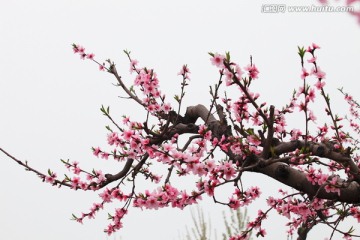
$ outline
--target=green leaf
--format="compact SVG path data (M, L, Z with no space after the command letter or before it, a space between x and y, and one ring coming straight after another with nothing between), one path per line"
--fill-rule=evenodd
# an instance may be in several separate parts
M210 52L209 52L207 53L212 57L216 56L212 53Z
M250 135L256 135L254 133L254 129L252 128L250 128L245 131Z
M71 181L71 180L65 173L64 175L65 177L65 181Z
M230 52L226 52L226 59L229 64L230 61Z
M67 164L69 163L69 159L66 160L66 161L62 159L60 159L62 163Z
M109 126L105 126L105 127L108 131L113 132L111 128Z
M355 229L354 229L352 225L351 227L348 231L347 233L351 234L352 233L353 233Z
M135 93L133 86L134 85L130 86L130 87L129 91L133 93Z
M106 114L103 104L100 109L100 111L104 114Z
M306 51L304 47L301 47L301 49L298 45L298 52L299 56L303 59L304 56Z
M178 103L180 100L178 95L175 95L174 98Z

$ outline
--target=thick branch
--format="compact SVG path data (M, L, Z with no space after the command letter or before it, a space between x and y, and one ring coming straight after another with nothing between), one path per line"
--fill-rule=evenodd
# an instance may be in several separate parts
M207 125L212 132L212 136L220 139L223 135L228 136L232 135L231 132L231 127L226 124L226 121L217 121L213 114L210 113L208 109L204 106L200 104L197 105L188 107L185 115L185 119L187 117L195 120L195 121L200 117Z
M270 165L263 168L256 168L255 171L266 175L281 182L286 185L294 188L309 195L311 197L317 197L317 198L333 200L349 203L360 203L360 185L355 181L347 183L343 180L339 180L338 183L343 186L340 188L340 196L336 193L332 192L325 192L324 186L314 185L308 180L305 173L298 170L292 168L288 165L283 163L275 163Z
M188 116L196 120L196 119L200 117L205 123L206 119L208 124L212 122L217 121L213 115L214 114L209 113L209 111L204 105L198 104L199 105L187 107L186 114L185 116Z
M307 146L312 155L332 160L346 167L350 167L350 171L353 175L356 181L360 182L359 168L352 159L348 156L339 152L334 151L330 143L321 143L307 142ZM306 146L304 141L296 140L298 141L284 142L281 143L273 149L276 155L282 155L280 154L291 152L297 149L300 149Z
M121 171L114 175L110 174L105 174L105 176L107 180L104 183L103 181L100 185L100 188L112 182L122 178L123 177L128 173L131 167L134 160L135 159L129 158L126 162L124 167Z
M311 222L307 221L303 223L298 229L297 234L298 232L298 236L297 240L306 240L307 238L307 236L310 230L315 226L315 222Z

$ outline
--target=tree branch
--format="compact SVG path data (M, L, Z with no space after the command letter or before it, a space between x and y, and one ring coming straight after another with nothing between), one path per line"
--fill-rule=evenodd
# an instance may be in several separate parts
M290 187L292 187L299 191L303 192L307 194L311 197L317 197L317 198L333 200L349 203L360 203L360 184L354 181L350 182L346 182L342 179L338 180L338 184L343 187L340 187L340 196L336 193L332 192L326 192L323 186L314 185L307 179L306 174L298 170L292 168L288 165L283 163L278 162L262 168L260 167L256 168L253 172L258 172L266 175Z
M312 155L333 160L342 165L350 168L350 172L354 177L359 184L360 182L359 168L351 158L340 152L333 151L329 142L317 143L311 142L307 142L307 146ZM275 154L278 155L285 153L291 152L301 148L305 147L305 141L295 140L297 141L286 142L282 142L277 146L274 149Z
M144 103L128 89L123 82L121 78L117 72L117 70L114 63L111 63L111 65L109 71L111 73L114 75L118 82L118 83L128 95L138 103L144 107L146 107Z

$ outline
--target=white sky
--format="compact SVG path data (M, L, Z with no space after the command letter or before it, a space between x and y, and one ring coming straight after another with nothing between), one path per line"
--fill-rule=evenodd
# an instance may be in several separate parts
M308 45L314 42L321 46L318 56L319 64L327 74L327 90L335 96L334 109L342 112L344 105L336 88L343 86L359 99L360 29L354 18L345 13L261 13L261 6L269 1L202 0L198 1L185 0L171 3L163 0L104 1L60 1L1 1L0 9L0 146L22 160L28 160L31 165L45 172L49 167L59 173L66 172L59 160L60 158L80 161L82 167L112 169L108 164L93 157L90 148L94 146L106 146L106 132L104 126L110 124L99 111L101 105L110 105L113 113L119 119L122 114L130 114L140 120L143 115L136 106L118 97L125 94L111 84L116 82L109 74L98 71L97 66L88 61L82 61L72 53L71 43L79 43L95 54L100 61L110 58L116 62L120 72L130 84L134 77L128 78L128 63L122 49L129 49L141 65L156 68L162 89L171 100L173 95L179 93L180 78L176 75L183 63L189 65L192 81L187 91L185 105L202 103L209 105L208 85L216 83L218 77L216 68L211 65L207 51L219 52L230 51L234 59L242 66L247 65L250 54L260 71L260 77L255 84L263 99L280 107L288 100L293 89L299 86L300 65L297 50L298 45ZM5 156L0 154L0 180L1 186L0 209L0 238L10 240L31 239L42 240L85 239L89 240L102 239L155 239L160 240L177 239L178 232L185 232L185 225L192 225L189 210L184 211L168 209L157 211L142 211L133 208L124 221L124 228L113 237L107 238L102 231L107 224L106 209L94 220L86 221L81 225L69 220L72 213L78 214L89 209L94 201L99 201L96 193L57 189L41 182L34 174L27 172ZM206 214L210 214L214 225L221 233L222 225L221 208L206 200L202 205ZM268 239L285 239L285 227L275 220L267 222ZM268 179L254 175L249 177L250 185L267 186L263 191L276 191L282 186ZM274 1L270 3L287 3L294 5L311 5L317 2L308 0ZM314 238L325 237L321 228L312 233ZM262 201L256 205L266 209Z

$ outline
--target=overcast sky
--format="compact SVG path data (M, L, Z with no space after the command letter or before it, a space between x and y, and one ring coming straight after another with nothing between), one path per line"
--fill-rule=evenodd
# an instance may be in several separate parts
M139 108L120 98L125 93L112 85L115 81L110 74L98 71L97 66L88 61L84 61L72 53L71 44L76 43L83 45L101 61L110 58L116 62L120 73L129 84L133 79L128 72L129 65L122 49L132 50L132 56L139 60L141 66L153 67L158 74L162 91L168 95L168 99L179 92L180 78L176 75L183 64L188 64L191 71L191 83L186 93L185 106L201 103L209 105L208 85L215 84L218 77L216 68L211 65L207 51L219 52L230 51L234 59L242 66L247 66L251 54L260 71L260 77L254 85L264 101L280 107L290 98L293 89L299 86L301 69L296 46L306 46L314 42L321 46L318 56L319 65L327 74L326 89L334 95L334 110L343 111L345 105L336 89L342 86L359 99L360 39L360 28L355 19L346 13L261 13L262 5L272 3L310 6L318 2L307 0L278 1L228 0L223 1L207 0L192 1L138 0L126 1L94 0L62 1L19 0L0 2L0 146L22 160L28 160L30 165L45 172L49 167L59 173L67 173L58 159L68 159L79 162L85 168L103 168L105 172L112 167L92 156L91 146L106 146L106 132L104 126L110 124L99 110L101 105L110 105L113 113L119 120L122 114L130 114L139 120L144 116ZM96 193L58 189L43 183L33 174L26 171L1 153L0 158L0 238L10 240L30 239L43 240L85 239L89 240L110 239L155 239L160 240L177 239L178 232L185 232L185 225L192 225L189 211L166 209L156 211L143 211L133 208L124 221L124 228L113 237L107 238L102 231L107 226L106 209L94 220L86 221L81 225L69 220L72 213L78 214L89 209L94 201L100 201ZM202 205L205 213L211 215L213 224L221 231L222 227L221 211L226 210L206 200ZM268 239L285 239L285 226L271 222L267 224ZM256 175L248 185L267 186L264 192L278 190L282 185ZM325 237L322 229L315 229L311 239ZM266 208L263 198L256 206Z

